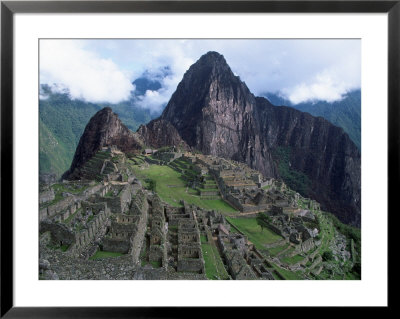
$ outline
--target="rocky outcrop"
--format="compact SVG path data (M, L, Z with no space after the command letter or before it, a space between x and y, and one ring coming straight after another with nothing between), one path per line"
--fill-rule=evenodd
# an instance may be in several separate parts
M140 126L137 133L145 140L147 145L150 145L155 148L159 148L166 145L171 146L179 146L184 149L189 149L189 147L185 141L181 137L175 127L169 122L162 119L156 119L145 125Z
M192 149L203 153L236 160L242 162L258 170L268 177L280 178L278 167L272 156L276 147L290 147L290 163L291 167L307 175L312 184L306 195L318 200L324 209L331 211L346 223L360 225L360 152L344 131L321 118L312 116L289 107L276 107L264 98L255 97L239 77L234 75L223 56L216 52L209 52L201 57L185 74L160 118L140 128L138 132L149 146L158 147L184 142Z
M113 113L111 108L106 107L99 111L91 118L84 131L81 137L74 156L70 169L66 172L64 174L62 178L65 179L79 178L79 174L74 171L78 170L103 147L115 145L123 152L134 152L140 150L144 146L142 138L138 134L131 131L120 121L117 114Z

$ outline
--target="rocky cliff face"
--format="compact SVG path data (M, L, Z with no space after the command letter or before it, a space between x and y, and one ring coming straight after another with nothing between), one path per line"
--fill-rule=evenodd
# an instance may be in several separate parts
M66 172L64 174L62 178L67 179L74 179L79 178L79 168L103 147L114 145L124 152L138 151L144 146L142 138L138 134L131 131L122 123L116 114L112 112L111 108L107 107L99 111L91 118L82 135L76 150L74 156L70 169Z
M215 52L209 52L201 57L185 74L160 118L140 128L138 132L143 138L146 144L156 147L181 144L204 153L241 161L258 170L268 177L280 178L278 166L272 155L277 148L282 147L290 148L290 167L307 175L311 182L311 186L304 195L309 196L320 202L323 208L332 212L345 222L360 226L360 152L344 131L321 118L312 116L289 107L276 107L264 98L255 97L238 77L234 75L223 56Z
M185 141L181 137L175 127L169 122L162 119L158 119L150 122L146 125L141 125L139 128L137 133L146 141L146 145L150 145L155 148L159 148L164 146L171 145L177 146L187 150L190 148Z

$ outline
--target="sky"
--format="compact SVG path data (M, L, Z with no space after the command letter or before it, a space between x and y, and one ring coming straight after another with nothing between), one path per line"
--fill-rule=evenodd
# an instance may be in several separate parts
M148 40L121 39L99 40L73 40L41 39L40 44L40 84L49 84L55 90L68 90L71 98L96 103L102 102L117 103L128 100L135 88L132 82L144 74L151 79L157 79L161 84L161 89L154 91L147 91L144 95L137 97L137 104L153 111L160 111L170 98L187 69L208 51L216 51L223 55L234 73L240 77L254 94L259 96L268 92L277 94L295 104L303 102L323 100L329 102L337 101L343 98L347 92L361 88L361 41L356 39L345 39L341 40L331 39L287 39L283 40L273 39L228 39L206 40L184 39L168 40L164 39ZM162 72L166 68L170 69L168 73Z

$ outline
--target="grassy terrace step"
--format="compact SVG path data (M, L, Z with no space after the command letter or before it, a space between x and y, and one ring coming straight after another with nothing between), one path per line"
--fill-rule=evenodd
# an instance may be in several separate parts
M110 153L107 153L99 152L95 154L94 157L96 158L100 158L104 159L107 158L111 158L111 157Z
M218 188L208 188L206 189L197 189L201 192L199 193L210 192L219 192Z
M217 186L216 184L206 185L203 184L202 187L203 185L202 189L205 191L212 190L217 190L219 189L215 186Z
M271 263L271 264L276 272L278 272L284 279L289 280L302 280L303 278L303 277L300 271L296 272L295 272L281 268L273 263Z
M203 252L203 256L205 263L206 278L214 280L217 279L221 279L226 280L230 278L224 266L220 255L216 246L212 243L208 243L204 235L202 235L201 242L201 247Z
M186 169L184 170L188 169L188 166L180 162L174 161L170 163L172 166L182 169Z
M102 251L98 250L94 255L89 258L89 259L93 260L94 259L111 258L119 257L125 255L122 253L114 252Z
M281 261L284 263L291 265L293 265L304 260L306 257L299 255L295 255L291 257L285 257L281 258Z
M82 170L82 171L91 172L97 172L101 170L101 167L85 166L84 166Z
M183 200L189 204L193 204L205 209L212 210L214 209L221 212L230 213L235 213L238 211L232 207L221 199L209 200L202 200L199 195L192 194L196 192L188 188L180 173L168 166L150 165L149 168L144 169L140 169L137 167L133 167L136 176L143 182L147 177L155 181L156 181L156 191L162 200L173 206L177 207L181 207L180 200Z
M84 168L89 169L101 169L102 165L101 163L101 165L98 163L86 163L84 166Z
M140 159L135 158L131 160L133 161L135 165L139 165L144 163L144 161Z
M289 246L288 242L287 244L284 244L284 245L271 248L268 248L268 251L270 255L274 257L275 256L287 249Z
M262 230L260 226L257 223L256 218L239 218L226 217L226 219L229 223L233 225L248 237L249 240L255 245L257 249L261 250L265 250L264 245L273 243L282 240L282 237L278 235L270 230L265 228Z

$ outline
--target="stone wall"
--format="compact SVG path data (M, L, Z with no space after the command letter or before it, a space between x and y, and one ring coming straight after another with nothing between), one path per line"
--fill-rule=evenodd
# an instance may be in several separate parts
M129 240L132 234L136 232L137 228L136 224L134 223L119 223L115 221L112 221L111 225L111 229L110 231L113 239L122 239Z
M152 214L151 221L150 244L149 261L161 262L164 266L166 263L166 259L167 253L165 244L166 240L165 217L164 212L164 208L159 197L156 194L152 199L151 216Z
M147 201L147 197L145 193L141 188L140 190L138 190L135 196L132 201L131 206L129 210L129 213L133 215L141 215L146 209L146 212L149 208L149 205Z
M285 238L286 238L281 229L270 223L266 226L268 226L268 228L277 234Z
M41 221L47 218L48 216L48 211L46 206L45 208L39 209L39 220Z
M87 198L92 195L97 193L105 186L102 184L97 184L95 185L90 187L86 189L83 193L86 198Z
M112 238L103 238L102 242L103 248L104 251L117 252L123 253L125 254L129 252L130 248L130 242L125 240L121 240Z
M312 238L310 238L306 240L301 243L301 249L303 252L307 252L315 247L315 246L314 242Z
M41 210L40 217L45 218L49 218L54 216L64 210L68 209L74 202L75 201L73 196L69 196L67 197L62 199L56 203L53 204ZM47 212L44 211L47 210Z
M46 232L50 232L52 240L58 244L65 245L70 245L74 243L75 241L75 234L67 227L63 224L59 223L55 223L45 220L40 222L39 228L39 232L42 233Z
M44 191L39 194L39 204L47 202L54 200L55 196L54 190L51 188L48 190Z
M182 153L176 152L157 152L154 156L164 162L168 163L172 161L181 157L182 157Z
M178 232L178 242L181 243L199 243L200 241L199 235L198 231L184 231L184 230Z
M135 264L139 262L140 254L144 240L147 228L148 214L148 204L143 207L142 213L137 224L137 229L136 233L132 236L131 241L131 247L129 253L131 255L133 263ZM147 204L147 199L146 202Z
M93 202L82 201L81 204L82 210L86 213L91 213L94 215L96 215L103 211L104 212L108 207L107 203L105 202L97 202L93 203Z
M129 206L131 202L133 193L132 185L130 184L125 184L120 191L117 196L111 197L105 197L101 200L103 200L107 202L107 206L111 209L111 212L115 214L124 213L128 211L129 210Z
M239 200L239 199L230 194L225 194L224 196L227 201L235 208L241 211L243 211L244 208L242 204Z
M67 250L76 255L80 253L85 247L96 239L96 235L100 229L104 227L108 219L111 214L110 210L106 207L105 211L101 211L96 215L94 217L86 226L86 228L76 234L76 240L74 244Z
M204 273L205 269L204 266L204 262L201 248L199 244L180 244L178 248L178 255L177 272L191 272Z
M177 270L179 272L193 272L201 274L205 273L204 266L204 260L202 259L197 259L186 258L182 259L178 259L178 263Z

